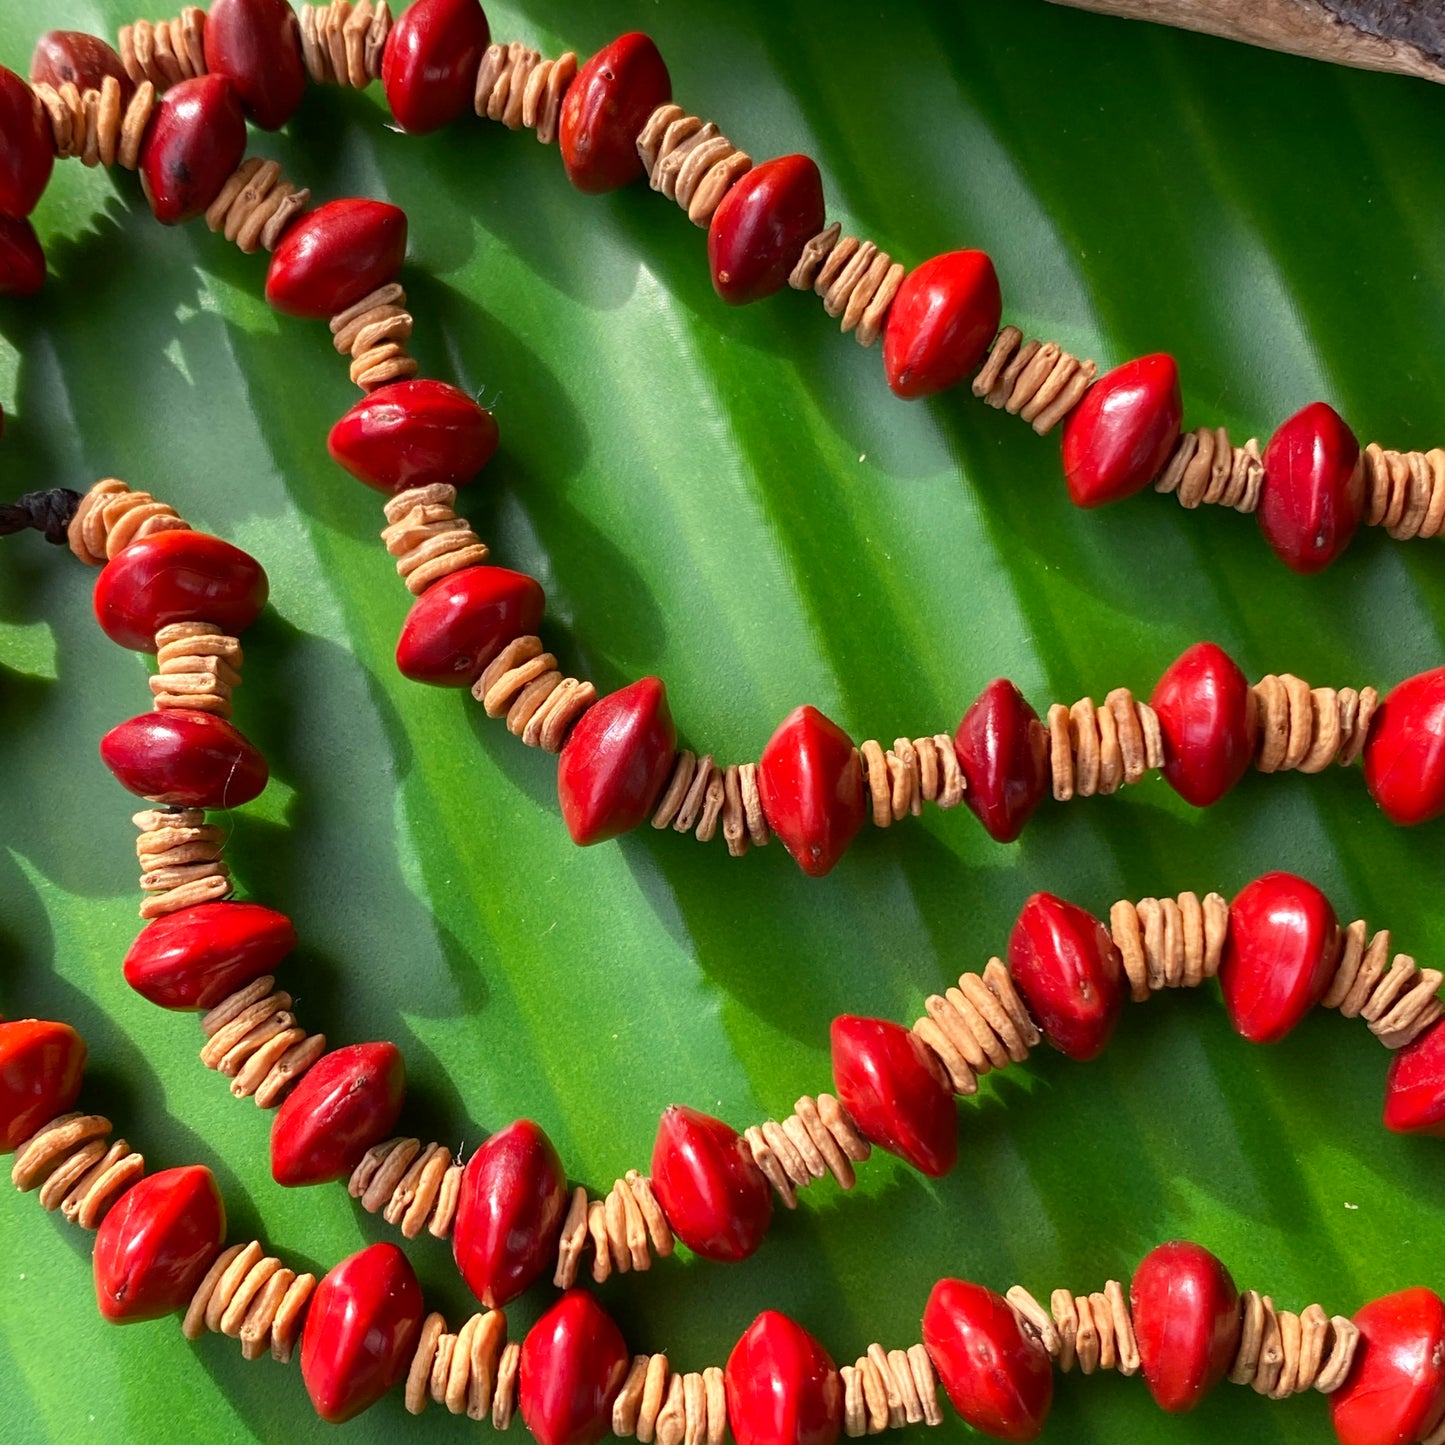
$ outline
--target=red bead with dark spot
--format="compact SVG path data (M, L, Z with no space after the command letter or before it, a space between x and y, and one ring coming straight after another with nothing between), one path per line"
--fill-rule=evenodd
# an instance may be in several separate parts
M760 797L766 820L804 872L814 877L824 876L834 867L863 825L866 814L862 769L857 751L847 733L816 709L805 705L794 710L782 723L763 750L758 771Z
M1404 827L1430 821L1445 813L1445 666L1411 677L1392 688L1374 717L1362 756L1366 784L1376 803L1391 821Z
M30 63L31 85L46 84L57 90L64 84L73 84L81 94L88 89L100 90L107 76L115 79L120 88L122 106L127 105L134 94L135 87L115 49L101 38L84 32L55 30L43 34L37 42Z
M0 215L22 220L33 211L49 180L55 159L53 136L42 105L27 83L13 71L0 66Z
M1052 1360L1034 1335L1026 1330L1011 1305L1001 1296L983 1286L956 1279L942 1279L935 1284L927 1302L922 1323L923 1342L955 1410L967 1424L989 1436L1011 1442L1027 1442L1036 1439L1047 1420L1053 1398Z
M404 261L407 238L406 212L388 203L366 199L344 198L329 202L301 217L289 227L271 258L265 286L266 299L276 310L302 319L330 319L396 277Z
M110 639L124 647L155 653L155 632L170 623L203 620L221 627L227 634L238 635L251 625L264 607L269 594L269 582L261 564L245 552L220 538L188 530L161 531L124 547L98 574L94 594L95 618Z
M559 145L569 179L583 192L600 193L616 189L643 175L643 165L635 144L653 110L671 100L671 84L667 68L653 41L643 33L633 32L623 35L591 57L579 71L564 97L559 118Z
M491 40L486 15L477 0L418 0L401 15L389 34L383 57L382 80L388 105L401 129L413 134L429 133L451 123L471 108L478 69Z
M977 368L998 332L1003 309L999 280L989 255L979 250L959 250L930 258L907 275L889 309L883 337L883 361L889 386L898 397L911 400L930 396L956 386Z
M1073 1060L1090 1061L1103 1052L1114 1032L1124 1003L1124 977L1121 956L1106 926L1083 909L1049 893L1035 893L1026 900L1009 938L1008 970L1037 1024L1051 1044Z
M525 575L502 567L474 566L454 572L432 584L412 605L397 643L396 660L401 673L412 680L438 686L469 687L503 648L518 637L535 633L543 615L546 597L537 581Z
M1445 1137L1445 1021L1438 1021L1409 1044L1394 1052L1387 1079L1383 1121L1389 1131Z
M314 1407L322 1419L335 1424L344 1423L373 1405L406 1377L419 1340L425 1309L422 1292L407 1256L391 1242L378 1242L341 1261L321 1280L309 1304L301 1344L301 1375Z
M1272 872L1246 885L1230 905L1230 927L1218 978L1233 1027L1250 1042L1273 1043L1285 1037L1326 993L1340 959L1341 935L1334 909L1320 890L1309 882L1289 873Z
M492 413L455 387L435 380L411 379L379 388L360 401L338 420L327 439L330 455L336 462L364 484L386 493L436 484L464 487L481 471L496 451L500 434Z
M1434 1291L1418 1286L1369 1302L1353 1318L1362 1335L1353 1368L1344 1385L1329 1398L1332 1421L1340 1445L1410 1445L1431 1435L1445 1418L1445 1304Z
M594 1445L610 1432L612 1407L627 1374L631 1357L620 1329L588 1290L572 1289L563 1294L541 1317L523 1339L519 1362L518 1401L524 1423L540 1445Z
M952 1090L937 1057L913 1032L892 1021L847 1015L834 1018L831 1028L832 1070L838 1097L866 1138L932 1177L940 1177L953 1168L957 1157L957 1123Z
M166 806L220 810L242 806L260 794L269 778L266 762L257 749L229 722L213 714L188 710L167 710L141 714L107 732L100 745L102 760L125 789L139 796Z
M111 1208L98 1229L93 1256L93 1274L97 1301L102 1317L113 1323L132 1323L159 1318L185 1308L223 1244L226 1231L225 1209L213 1176L203 1165L170 1169L138 1180Z
M803 1327L782 1313L768 1310L756 1318L731 1351L724 1373L728 1418L737 1445L833 1445L841 1432L845 1393L840 1373L824 1347Z
M652 1154L652 1181L656 1196L674 1232L692 1251L708 1259L731 1263L747 1258L763 1243L772 1218L772 1190L742 1137L724 1121L684 1106L672 1105L663 1110Z
M1311 403L1281 425L1269 442L1264 456L1265 478L1257 510L1260 527L1273 551L1293 570L1306 575L1322 570L1337 558L1349 544L1364 514L1365 484L1360 445L1352 431L1336 411L1324 402Z
M1131 1285L1130 1304L1145 1382L1160 1409L1173 1413L1191 1412L1222 1379L1238 1350L1241 1331L1240 1295L1226 1266L1207 1250L1190 1242L1173 1242L1156 1247L1140 1264Z
M826 221L821 175L815 162L805 155L793 154L760 163L733 184L714 213L708 231L708 257L714 289L727 304L738 305L760 300L783 289L807 242L824 228Z
M525 1291L538 1277L552 1269L568 1201L566 1174L553 1144L539 1125L524 1118L491 1135L473 1155L463 1173L453 1232L454 1259L469 1287L486 1308L500 1308Z
M324 1183L348 1176L369 1148L391 1136L404 1102L406 1083L404 1059L394 1044L384 1042L349 1045L329 1052L305 1073L277 1112L271 1133L272 1176L276 1183L288 1188Z
M43 249L29 220L0 216L0 295L28 296L36 293L43 285L46 274L46 262Z
M1163 469L1179 437L1182 418L1182 400L1177 366L1172 356L1161 353L1132 360L1110 372L1093 384L1064 422L1062 449L1065 478L1072 501L1081 508L1093 508L1123 499L1147 487Z
M1049 789L1048 734L1038 716L1013 683L1001 677L989 683L965 713L954 738L954 751L967 783L964 801L994 839L1005 843L1015 841Z
M160 97L140 148L139 169L143 190L157 220L166 225L180 224L204 214L243 159L246 142L246 123L238 92L230 80L221 75L209 74L177 82Z
M639 825L650 814L667 781L676 753L676 733L661 680L647 676L599 700L575 723L558 758L558 797L571 839L582 847L611 839Z
M1204 641L1191 646L1164 672L1149 701L1158 718L1164 742L1164 777L1184 800L1197 807L1208 807L1229 792L1246 772L1253 758L1257 728L1257 711L1249 683L1239 666L1216 644Z
M126 982L151 1003L172 1010L209 1010L229 995L270 972L295 948L297 939L291 920L281 913L253 902L205 902L164 915L146 926L135 939L123 962Z
M247 117L266 131L279 129L292 117L302 101L308 80L301 49L299 27L295 13L285 0L211 0L203 33L207 71L228 77L235 86Z
M66 1024L34 1019L0 1021L0 1153L12 1153L52 1119L69 1111L80 1093L87 1053L83 1038Z

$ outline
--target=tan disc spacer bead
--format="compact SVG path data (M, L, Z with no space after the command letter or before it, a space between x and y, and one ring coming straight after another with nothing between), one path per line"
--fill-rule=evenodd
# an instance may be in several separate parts
M1319 773L1334 763L1347 767L1360 757L1379 698L1375 688L1351 689L1311 688L1308 683L1292 675L1268 675L1252 686L1257 718L1255 768L1266 773L1295 770L1307 773Z
M277 1107L306 1071L326 1053L326 1039L320 1035L308 1035L291 1012L291 995L275 989L275 978L264 975L221 1001L200 1020L207 1042L199 1054L204 1065L231 1079L230 1091L235 1098L253 1097L259 1108Z
M992 406L1023 417L1040 436L1047 434L1076 407L1097 376L1097 365L1091 360L1082 362L1054 342L1026 341L1020 328L1008 326L1001 330L972 386L973 392Z
M823 301L826 314L841 321L842 332L852 333L861 346L871 347L882 334L889 309L903 283L907 269L871 242L842 234L841 223L833 223L807 243L789 278L789 285L798 290L813 290Z
M1146 1001L1154 991L1166 988L1193 987L1218 974L1229 925L1229 906L1220 894L1210 893L1202 900L1193 892L1184 892L1174 899L1119 900L1110 910L1110 932L1120 951L1134 1002Z
M578 56L570 50L554 61L519 43L490 45L478 70L474 98L475 114L505 124L509 129L532 128L541 144L550 144L556 140L562 101L578 70Z
M1140 781L1148 771L1164 766L1163 736L1156 714L1148 704L1135 699L1128 688L1118 688L1108 694L1101 708L1085 697L1071 707L1054 703L1047 713L1053 795L1058 801L1116 792L1120 787Z
M93 566L103 566L132 542L169 530L189 530L189 524L179 517L169 504L158 501L148 493L134 491L118 479L101 479L82 498L68 528L68 540L71 551L79 560Z
M303 60L312 83L339 85L361 90L380 77L385 46L394 21L386 0L360 0L354 5L347 0L334 0L329 4L305 4L298 9L298 21Z
M653 1256L668 1257L674 1250L674 1236L648 1179L634 1170L615 1182L604 1199L591 1200L584 1185L575 1187L560 1235L554 1283L560 1288L571 1288L577 1278L583 1256L590 1246L593 1253L592 1277L596 1283L603 1283L614 1273L649 1270Z
M1182 506L1191 510L1203 504L1226 506L1244 514L1256 511L1262 491L1265 473L1258 441L1252 438L1242 446L1232 446L1225 428L1201 428L1181 435L1163 471L1154 485L1159 493L1174 493Z
M183 9L178 18L156 22L139 20L120 29L117 48L126 74L138 85L148 80L159 92L178 82L207 74L204 50L205 12L198 7L188 6Z
M1412 957L1400 953L1390 958L1391 938L1387 929L1370 936L1364 920L1356 920L1344 930L1340 961L1332 982L1322 1001L1325 1007L1338 1009L1344 1017L1364 1017L1372 1031L1387 1048L1398 1049L1414 1041L1445 1013L1438 991L1445 975L1434 969L1420 969Z
M745 1130L744 1139L758 1167L790 1210L797 1206L797 1190L830 1175L843 1190L850 1190L857 1181L853 1163L867 1161L872 1149L842 1104L832 1094L800 1097L793 1113L780 1123L772 1120Z
M989 1072L1026 1059L1041 1038L1003 962L994 957L980 974L964 973L957 984L943 995L932 995L925 1001L926 1015L915 1023L912 1030L938 1057L956 1094L967 1095L977 1093L978 1079Z
M720 133L716 125L686 113L681 107L670 103L658 107L650 116L638 138L637 148L652 189L677 202L697 227L708 228L715 211L732 185L752 168L751 159Z

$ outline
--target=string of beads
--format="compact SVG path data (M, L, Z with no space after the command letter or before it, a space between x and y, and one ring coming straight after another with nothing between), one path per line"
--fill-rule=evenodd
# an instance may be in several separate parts
M118 52L127 75L137 86L149 81L158 92L184 80L207 74L204 48L205 12L197 6L186 6L177 18L155 22L138 20L121 28L118 35Z
M386 0L360 0L354 5L348 0L334 0L329 4L300 6L298 18L302 55L311 82L343 86L361 90L380 77L382 58L394 20Z
M326 1051L326 1038L321 1035L308 1035L291 1012L292 1000L288 993L275 989L275 979L268 974L229 995L201 1018L201 1029L207 1041L200 1052L201 1063L231 1080L230 1091L235 1098L253 1097L259 1108L276 1108L304 1074Z
M501 1310L472 1315L455 1335L448 1333L444 1316L434 1312L425 1317L405 1385L405 1406L412 1415L422 1415L429 1401L442 1405L451 1413L479 1421L490 1418L495 1429L507 1430L516 1408L520 1346L507 1340L507 1322Z
M194 1343L209 1331L240 1340L244 1359L256 1360L268 1353L282 1364L290 1361L317 1281L312 1273L298 1273L268 1254L255 1240L245 1245L232 1245L217 1256L192 1298L182 1324L183 1336Z
M446 1146L432 1142L424 1146L415 1138L395 1138L370 1148L363 1156L348 1180L348 1192L371 1214L381 1212L385 1221L399 1228L406 1238L416 1238L425 1229L436 1238L449 1238L453 1226L463 1170Z
M752 167L751 159L720 133L716 125L686 113L680 106L668 103L655 109L637 139L637 148L652 189L677 202L696 226L707 228L719 204L733 184Z
M105 1117L73 1112L57 1116L38 1130L17 1149L11 1172L12 1184L23 1193L39 1189L39 1202L49 1213L58 1210L67 1221L87 1230L96 1230L110 1208L121 1195L145 1173L145 1160L122 1139L106 1144L113 1127Z
M1099 373L1093 360L1082 362L1054 342L1026 341L1020 328L1008 326L1001 330L972 385L973 393L994 407L1021 416L1041 436L1046 435L1074 409Z
M474 96L475 114L505 124L509 129L532 128L543 145L555 142L563 96L578 71L578 56L573 52L567 52L554 61L517 42L492 45L488 49L479 68Z

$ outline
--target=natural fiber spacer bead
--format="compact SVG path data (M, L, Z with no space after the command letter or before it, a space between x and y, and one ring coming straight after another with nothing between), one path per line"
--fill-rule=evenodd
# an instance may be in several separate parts
M40 102L25 80L11 70L0 67L0 148L0 215L19 220L28 217L38 202L50 178L55 158L51 132Z
M883 355L885 374L892 392L905 400L921 399L947 390L963 381L980 364L998 330L1002 311L1001 289L993 263L986 253L975 250L961 250L933 257L908 273L892 302L884 330Z
M399 207L370 199L345 198L326 203L297 221L286 232L271 259L266 280L266 299L275 309L291 316L320 320L330 319L396 276L403 262L407 239L407 216Z
M231 81L220 75L207 75L185 80L167 90L158 103L140 148L139 169L143 190L157 220L166 225L176 225L204 214L243 159L246 140L246 125L239 95Z
M714 290L729 305L743 305L782 291L807 242L822 229L826 219L821 176L815 162L805 155L788 155L766 161L747 172L731 186L713 214L708 231L708 256Z
M1010 680L999 678L989 683L963 716L953 740L954 752L968 784L962 798L993 839L1004 843L1015 841L1049 789L1049 734L1036 713Z
M1365 742L1363 756L1365 781L1373 799L1391 821L1402 826L1414 826L1445 814L1445 668L1437 668L1405 680L1392 689L1379 707Z
M327 445L332 459L364 484L386 493L437 485L465 486L483 469L497 449L499 434L493 414L457 388L439 381L421 379L400 382L377 389L345 413L331 430Z
M108 768L125 789L159 805L222 810L241 806L258 796L268 781L268 768L260 752L230 723L210 713L168 710L137 716L109 731L100 743L100 755Z
M523 1339L520 1356L518 1401L524 1424L540 1445L594 1445L609 1433L613 1406L627 1376L632 1358L619 1328L588 1290L568 1290L542 1316Z
M0 216L0 295L27 296L35 294L43 285L46 273L46 262L43 250L33 227L29 221Z
M419 0L404 12L391 30L383 55L382 80L388 105L401 129L412 134L426 134L453 122L471 108L476 75L491 38L486 16L478 0Z
M619 188L643 174L643 161L637 150L637 141L652 113L672 98L669 72L652 39L639 32L628 32L609 44L583 64L562 101L558 141L568 177L580 191L599 194Z
M815 708L805 705L794 710L782 723L764 748L758 768L759 793L767 823L806 874L822 877L834 867L864 823L867 813L861 763L851 739L843 730Z
M235 86L248 119L265 130L277 130L286 124L302 102L307 82L296 17L287 0L211 0L204 31L204 52L207 72L227 76Z
M1318 572L1335 560L1349 544L1363 516L1366 498L1363 460L1358 440L1340 415L1325 402L1312 403L1283 423L1271 438L1264 455L1265 479L1256 515L1268 544L1291 569L1304 575Z
M1161 353L1126 362L1094 383L1065 421L1062 444L1063 467L1071 500L1079 507L1092 508L1123 499L1147 487L1164 468L1181 432L1182 406L1178 368L1172 356Z
M402 628L396 651L397 668L409 679L437 686L469 687L510 641L537 631L546 605L541 585L526 575L501 567L471 566L455 572L431 585L414 603Z
M758 1315L729 1354L724 1375L729 1421L737 1445L834 1445L843 1423L843 1389L840 1373L823 1345L804 1328L782 1313L770 1310Z
M1367 1303L1353 1318L1361 1338L1355 1366L1344 1385L1330 1396L1331 1420L1340 1445L1385 1445L1439 1438L1435 1433L1445 1419L1445 1302L1431 1290L1418 1286Z
M66 1024L33 1019L0 1021L0 1153L12 1153L51 1120L69 1111L79 1094L87 1055L86 1046L79 1034Z
M1129 1292L1133 1325L1146 1384L1160 1409L1173 1413L1191 1412L1224 1377L1238 1350L1241 1327L1239 1293L1226 1267L1213 1255L1196 1244L1175 1241L1153 1249L1138 1266Z
M1192 806L1205 807L1219 800L1236 785L1253 760L1258 725L1255 701L1244 673L1223 649L1208 641L1192 645L1165 671L1149 700L1157 717L1164 744L1164 778Z

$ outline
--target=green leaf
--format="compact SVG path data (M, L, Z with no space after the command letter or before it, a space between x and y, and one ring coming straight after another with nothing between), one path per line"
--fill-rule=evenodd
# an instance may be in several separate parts
M522 1113L545 1124L575 1177L597 1188L648 1160L659 1109L683 1100L745 1125L828 1083L828 1019L844 1009L912 1020L926 995L1001 949L1022 898L1048 888L1102 912L1115 897L1237 887L1269 867L1302 871L1427 961L1445 953L1445 830L1395 831L1373 810L1357 772L1250 779L1205 817L1153 780L1118 798L1047 808L1016 847L993 846L964 809L865 836L826 882L808 881L775 846L743 859L647 828L617 844L576 851L558 820L551 759L521 748L465 696L405 684L390 657L408 599L377 540L379 505L327 461L324 434L355 396L322 328L274 316L259 298L264 267L198 227L160 230L134 184L63 162L37 216L53 272L39 298L0 306L3 492L122 475L264 560L274 605L249 636L238 721L271 759L274 794L232 817L231 860L248 894L289 912L305 943L283 973L305 1021L334 1040L395 1039L411 1070L410 1129L463 1146ZM1067 505L1054 445L962 393L907 406L807 295L728 311L711 294L702 235L645 186L600 199L570 189L553 150L474 119L426 139L393 133L378 92L311 94L287 134L255 141L319 196L384 195L410 213L417 356L496 408L504 448L465 503L500 560L539 575L549 594L548 641L605 689L656 671L693 746L752 758L789 708L813 701L859 738L949 730L984 681L1012 675L1037 705L1151 683L1184 645L1211 636L1255 675L1289 669L1320 685L1387 684L1439 661L1445 577L1435 548L1366 535L1327 576L1300 580L1275 562L1249 519L1148 496L1096 514ZM833 214L911 263L962 244L996 255L1010 318L1109 364L1162 347L1180 357L1189 419L1259 435L1318 395L1387 446L1434 446L1445 434L1437 361L1445 314L1445 96L1416 81L1358 74L1044 5L536 2L490 9L496 37L584 53L637 24L656 35L682 100L758 156L806 149L823 167ZM743 1267L672 1261L603 1289L635 1349L666 1349L683 1369L719 1363L758 1309L791 1311L840 1358L914 1342L929 1284L944 1272L1034 1290L1099 1288L1165 1238L1194 1237L1283 1305L1345 1311L1410 1282L1440 1287L1440 1145L1386 1136L1378 1121L1387 1056L1365 1029L1322 1012L1270 1050L1239 1041L1209 989L1131 1009L1108 1056L1083 1068L1045 1050L960 1107L961 1166L936 1185L879 1155L852 1197L820 1185ZM118 964L137 926L130 808L95 756L100 733L148 704L144 667L93 626L81 569L33 536L6 542L0 580L0 938L3 1008L73 1021L92 1049L86 1103L109 1114L156 1168L200 1160L217 1171L233 1230L317 1271L388 1230L335 1187L286 1193L268 1178L267 1118L198 1066L195 1021L158 1012L125 988ZM0 1416L6 1441L321 1438L298 1378L216 1337L189 1347L173 1324L108 1328L91 1303L87 1240L14 1195L0 1204ZM1329 1430L1321 1398L1273 1404L1226 1384L1190 1419L1160 1416L1139 1380L1063 1378L1048 1441L1318 1442ZM6 0L0 59L19 70L47 25L113 30L134 16L123 0ZM443 1244L410 1246L428 1294L455 1324L470 1306ZM347 1432L378 1442L404 1427L395 1396ZM461 1438L434 1410L407 1438ZM545 1298L541 1289L512 1313L519 1332Z

